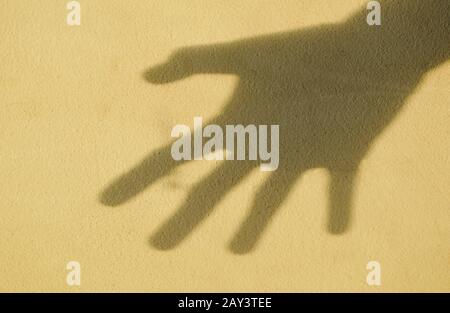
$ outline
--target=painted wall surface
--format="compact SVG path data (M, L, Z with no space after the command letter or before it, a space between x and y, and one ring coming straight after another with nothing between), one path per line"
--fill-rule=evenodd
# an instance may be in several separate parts
M450 52L449 1L382 1L382 26L367 26L367 0L261 0L81 1L81 26L67 26L66 0L2 0L0 10L0 291L450 291ZM262 172L246 161L194 161L178 166L170 158L171 129L177 124L193 125L194 116L230 124L280 124L280 168L274 172ZM81 265L81 286L66 285L66 263L75 260ZM381 286L367 286L367 262L378 261L381 266Z

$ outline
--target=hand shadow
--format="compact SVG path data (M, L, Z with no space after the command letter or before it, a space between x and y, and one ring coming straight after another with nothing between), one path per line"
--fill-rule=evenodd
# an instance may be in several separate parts
M330 172L328 230L332 234L343 234L350 225L352 194L359 166L375 139L391 122L427 72L449 58L450 28L450 0L407 0L401 1L382 1L382 26L369 26L366 22L367 11L364 7L342 23L252 38L228 43L184 48L175 53L166 63L150 68L145 74L145 79L154 84L164 84L197 74L231 73L240 77L232 98L220 114L206 124L280 125L280 166L268 178L256 194L249 213L229 246L233 253L243 254L252 250L272 217L280 207L297 179L308 169L323 168ZM204 220L223 197L259 164L255 161L225 161L211 174L193 187L184 203L172 217L161 226L151 238L151 244L161 250L173 249ZM117 206L133 197L183 163L171 159L171 142L151 154L139 164L117 179L102 192L100 200L104 205Z

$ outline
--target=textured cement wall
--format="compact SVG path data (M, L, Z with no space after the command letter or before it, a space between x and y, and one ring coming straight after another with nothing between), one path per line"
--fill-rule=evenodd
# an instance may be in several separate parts
M134 290L157 291L320 291L450 291L450 62L449 1L382 1L382 27L368 27L364 0L140 1L80 1L82 10L81 26L66 25L66 1L2 0L0 10L0 290L44 291ZM280 168L274 172L262 172L250 162L195 161L178 166L170 158L170 130L177 124L192 125L194 115L219 124L280 124ZM366 264L373 259L381 263L382 285L375 287L366 285ZM66 264L73 259L81 264L81 287L71 287L66 284Z

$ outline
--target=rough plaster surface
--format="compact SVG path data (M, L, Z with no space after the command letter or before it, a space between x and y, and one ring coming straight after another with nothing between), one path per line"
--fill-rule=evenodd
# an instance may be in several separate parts
M450 107L450 79L448 14L430 15L442 10L407 9L386 11L380 38L366 30L363 0L205 1L82 1L82 26L67 27L65 1L41 1L7 0L0 3L0 213L0 290L46 291L131 290L160 291L310 291L322 290L397 291L450 291ZM215 73L212 69L223 62L222 55L210 64L189 57L189 68L198 68L198 74L170 84L152 84L142 78L143 72L165 62L176 49L189 46L203 47L226 42L239 46L226 56L232 61L260 48L260 56L280 56L280 69L303 67L304 104L328 104L320 113L324 124L316 125L318 114L311 117L313 129L326 129L327 123L340 124L332 116L343 116L344 126L360 102L370 108L392 102L401 108L380 126L363 153L354 187L351 224L345 232L336 236L327 230L330 176L325 168L309 164L303 175L292 182L290 191L251 252L241 255L230 252L229 245L251 207L256 193L270 174L253 170L224 196L201 224L178 246L164 252L151 245L151 237L187 200L200 205L203 198L189 199L189 194L219 166L218 162L195 161L178 168L124 203L111 208L98 199L105 187L148 155L170 142L170 131L175 124L191 125L194 115L208 119L221 114L239 86L243 64L272 80L257 80L270 90L254 89L260 107L254 115L244 110L233 116L256 122L259 117L282 116L281 103L257 97L273 90L290 95L300 89L286 86L297 74L289 70L270 76L275 63L249 56L230 71L226 67ZM276 45L279 38L310 29L300 50L306 58L302 61L283 64L298 51L296 44ZM369 288L366 283L366 265L372 259L382 263L382 286ZM66 286L66 263L72 260L81 262L82 280L81 287ZM279 157L293 159L302 153L294 145ZM359 141L348 141L350 156L359 156ZM347 115L334 111L333 103L349 104ZM283 184L272 187L269 199L283 192ZM167 72L154 73L153 82L163 79ZM431 5L445 5L446 1L422 1ZM245 39L265 35L263 42ZM336 153L336 145L324 141L324 147L332 147ZM303 132L293 137L307 140ZM349 165L336 161L332 167ZM371 51L370 39L377 38ZM221 47L206 51L210 55ZM309 121L306 114L298 120ZM343 54L350 62L340 61ZM415 23L423 18L427 23Z

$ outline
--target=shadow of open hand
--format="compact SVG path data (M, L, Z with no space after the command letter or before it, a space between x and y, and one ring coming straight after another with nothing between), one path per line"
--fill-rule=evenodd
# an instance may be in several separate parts
M231 243L230 248L234 253L247 253L253 248L274 214L278 210L297 179L308 169L323 168L330 172L328 230L332 234L341 234L347 230L350 222L351 200L358 168L376 138L396 116L406 99L418 85L424 74L449 58L450 31L449 22L450 1L444 0L382 1L383 23L382 27L371 27L366 24L366 10L361 10L342 23L236 41L228 43L184 48L175 53L166 63L150 68L144 76L152 84L165 84L196 74L230 73L240 77L232 98L219 115L207 123L223 126L230 124L280 125L280 167L272 172L257 193L249 213ZM226 194L258 165L259 161L224 161L213 173L193 187L184 203L172 217L161 226L151 239L152 245L163 250L174 248L206 217L221 199ZM101 195L101 202L107 205L116 206L130 199L184 162L172 160L170 143L153 153L106 188Z

